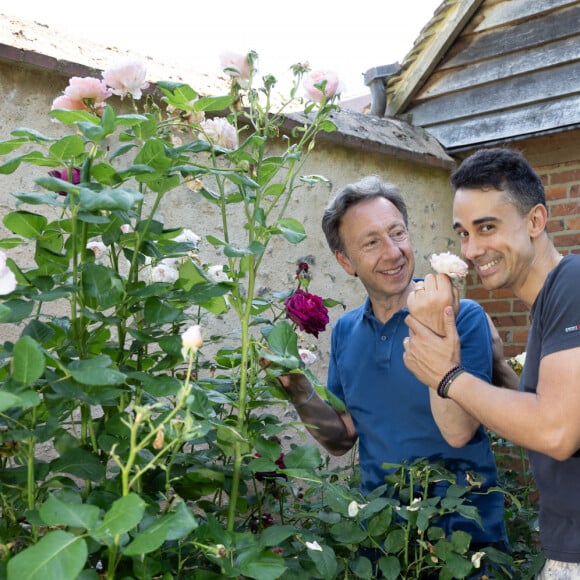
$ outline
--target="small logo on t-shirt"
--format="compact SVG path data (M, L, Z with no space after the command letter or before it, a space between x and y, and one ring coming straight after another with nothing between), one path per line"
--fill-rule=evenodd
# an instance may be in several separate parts
M564 331L566 333L579 332L580 330L580 324L572 326L569 327L566 327Z

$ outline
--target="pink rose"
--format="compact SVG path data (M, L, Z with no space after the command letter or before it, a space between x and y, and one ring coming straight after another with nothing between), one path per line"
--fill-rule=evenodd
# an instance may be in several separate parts
M438 273L446 274L451 278L462 278L466 276L468 272L468 265L459 257L449 252L437 254L431 254L430 261L431 267Z
M64 110L86 110L87 106L81 101L76 101L65 95L62 95L56 98L55 98L52 104L51 110L61 109Z
M200 124L200 127L203 133L202 137L213 145L223 147L229 149L236 149L238 145L238 140L235 127L228 122L225 118L219 117L214 119L207 119Z
M339 91L340 82L338 77L334 71L317 70L315 71L310 71L304 78L302 82L303 87L308 97L315 102L319 102L323 100L323 98L330 98L336 95Z
M149 82L146 81L146 69L143 63L136 61L128 61L108 69L103 72L103 79L107 86L111 87L112 93L119 96L123 99L127 94L131 94L134 99L139 100L142 95L142 90L149 88Z
M318 337L319 332L324 331L329 321L328 310L323 304L322 298L316 295L311 294L299 288L289 297L285 301L287 312L287 317L291 319L303 331Z
M112 93L107 87L104 81L91 77L72 77L69 81L69 85L64 91L64 96L69 98L74 102L80 102L84 104L86 109L90 107L96 109L104 108L106 99L110 97Z
M251 65L247 55L237 53L229 51L225 51L220 54L220 63L223 69L229 76L238 80L239 84L246 88L251 75Z

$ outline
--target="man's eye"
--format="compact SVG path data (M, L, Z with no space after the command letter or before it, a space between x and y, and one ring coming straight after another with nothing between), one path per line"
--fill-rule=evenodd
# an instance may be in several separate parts
M463 231L457 231L457 234L459 238L467 238L468 236L467 232Z
M390 236L394 241L401 241L405 239L407 234L408 233L404 230L398 230L391 233Z

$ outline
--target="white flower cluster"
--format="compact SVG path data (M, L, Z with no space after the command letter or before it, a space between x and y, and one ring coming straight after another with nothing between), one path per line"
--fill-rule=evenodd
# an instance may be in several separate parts
M157 282L172 283L176 282L179 277L179 267L183 261L183 258L164 258L159 261L153 267L151 258L147 256L145 259L145 264L139 273L139 279L149 283ZM94 253L95 264L106 266L111 264L110 248L103 243L99 237L88 241L86 248ZM201 238L191 230L185 229L172 240L178 243L190 242L196 245L200 242ZM130 224L122 224L121 229L122 233L127 234L133 231ZM188 257L194 260L197 258L197 255L193 250ZM128 260L125 265L125 269L129 268ZM120 274L126 276L126 271Z

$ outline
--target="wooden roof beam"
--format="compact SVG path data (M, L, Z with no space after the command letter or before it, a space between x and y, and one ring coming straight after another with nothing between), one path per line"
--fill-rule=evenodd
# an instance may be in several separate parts
M387 114L394 116L404 111L416 92L429 76L451 45L480 6L484 0L458 0L454 3L448 2L442 19L439 10L431 21L424 29L432 34L423 43L424 47L419 46L418 53L406 71L393 82L394 90L388 93ZM441 29L434 28L442 20Z

